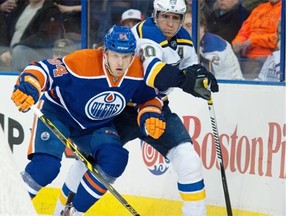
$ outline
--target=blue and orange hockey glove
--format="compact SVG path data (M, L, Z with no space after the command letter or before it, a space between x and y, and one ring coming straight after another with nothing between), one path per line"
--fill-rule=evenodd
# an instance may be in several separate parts
M157 139L164 133L166 127L166 123L164 117L160 108L155 106L146 106L142 108L138 114L137 121L139 126L142 133L147 136L151 136L152 138Z
M29 108L37 102L39 98L41 91L40 83L38 81L33 75L22 74L18 79L18 80L14 87L14 90L11 97L12 100L19 109L19 111L20 111L24 112L29 110Z

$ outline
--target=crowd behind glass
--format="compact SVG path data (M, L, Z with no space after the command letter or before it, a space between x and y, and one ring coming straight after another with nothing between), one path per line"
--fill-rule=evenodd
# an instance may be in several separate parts
M121 25L121 17L124 12L130 9L135 9L141 11L143 19L152 15L153 5L153 0L125 0L121 1L111 0L88 0L84 3L88 8L81 8L81 0L0 0L0 26L1 30L0 43L0 71L22 72L23 67L20 63L27 64L32 60L38 60L64 55L74 50L82 48L96 48L101 45L103 37L113 24ZM197 39L199 43L196 47L202 64L206 66L219 80L243 80L285 82L285 75L280 63L281 49L281 0L186 0L187 10L183 25L193 37L191 24L194 16L192 13L192 5L197 3L198 13L198 29ZM267 28L267 31L262 33L260 37L244 35L252 32L258 28ZM81 17L86 19L87 28L81 29ZM43 2L34 10L32 2ZM261 10L270 15L259 18ZM87 37L81 37L85 29L87 29ZM29 16L30 23L25 19L28 12ZM31 9L27 9L27 4L32 4ZM244 36L249 38L241 42ZM41 16L41 10L46 11Z

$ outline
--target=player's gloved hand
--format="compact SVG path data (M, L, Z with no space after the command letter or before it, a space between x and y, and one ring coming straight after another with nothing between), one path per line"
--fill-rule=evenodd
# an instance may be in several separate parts
M182 90L196 97L200 97L206 100L210 100L211 94L210 90L213 92L217 92L219 91L219 87L216 79L214 75L210 72L206 70L203 66L199 64L195 64L184 69L181 71L186 75L186 79L182 86L181 85ZM203 84L204 79L208 79L208 88L206 88Z
M28 109L38 101L41 90L40 84L37 79L30 75L23 75L21 76L20 76L18 81L16 85L14 86L14 90L11 97L12 100L19 109L19 111L20 111L24 112L30 110Z
M153 106L147 106L143 108L142 108L138 114L137 121L141 131L144 135L148 136L148 135L155 139L158 139L164 132L166 127L166 123L164 117L160 108Z

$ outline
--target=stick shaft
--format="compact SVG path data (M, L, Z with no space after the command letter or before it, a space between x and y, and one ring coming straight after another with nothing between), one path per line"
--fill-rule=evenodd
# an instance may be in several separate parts
M219 134L216 119L216 117L213 104L212 96L210 96L210 98L207 102L209 111L212 128L213 136L215 142L216 148L217 158L220 166L221 176L223 188L225 199L227 215L230 216L232 216L232 209L230 199L227 182L226 178L225 169L223 164L223 160L221 146L219 140ZM208 79L204 79L203 82L203 84L205 88L208 88Z
M226 178L225 169L223 164L223 160L221 146L219 140L219 136L217 124L215 114L212 98L208 101L208 105L210 116L210 117L212 128L213 135L216 147L217 158L220 166L221 176L223 188L225 199L227 214L228 216L232 216L232 209L230 199L227 182Z
M99 181L109 190L111 194L113 194L122 205L134 216L140 216L134 208L116 191L112 185L105 180L99 172L87 159L77 148L77 145L75 144L63 135L53 123L46 117L44 115L34 104L31 108L31 109L40 120L53 132L62 143L72 151L74 152L78 159L79 159L84 163L88 170L92 172Z

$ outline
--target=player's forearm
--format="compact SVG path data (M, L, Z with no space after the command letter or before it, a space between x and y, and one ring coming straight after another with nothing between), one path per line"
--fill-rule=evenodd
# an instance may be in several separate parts
M165 64L158 72L153 80L153 85L155 88L162 89L166 89L172 87L181 87L186 78L182 71L177 68L177 67L169 65L170 64Z

